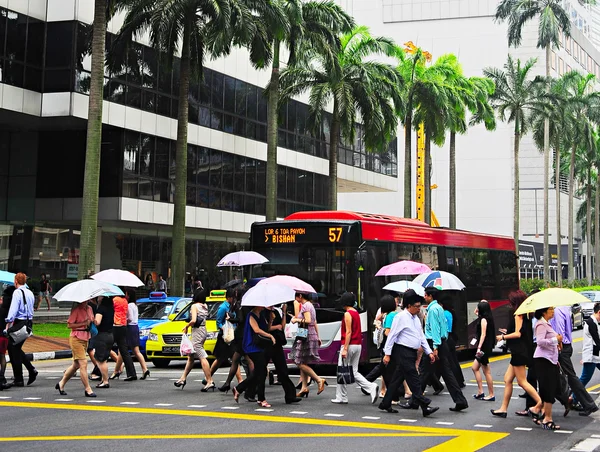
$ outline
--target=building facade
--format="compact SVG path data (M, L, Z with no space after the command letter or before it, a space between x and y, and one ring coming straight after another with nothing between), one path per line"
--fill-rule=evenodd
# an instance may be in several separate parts
M341 0L341 4L361 23L370 27L373 33L389 37L400 43L411 41L432 54L434 59L448 52L457 55L467 76L482 76L484 67L502 68L509 54L524 61L530 58L538 59L532 75L545 75L544 50L537 48L537 25L535 20L524 29L522 47L509 49L507 41L507 25L493 21L498 1L458 0L384 0L377 2L366 0ZM513 125L498 121L496 131L488 132L481 126L470 128L468 134L456 138L457 210L457 227L462 229L513 236ZM543 244L543 203L544 169L543 156L529 135L521 140L520 159L520 236L525 254L532 243ZM572 38L562 37L562 47L552 52L552 76L557 77L572 69L600 76L600 53L591 40L593 35L599 35L600 29L591 26L592 15L589 8L583 7L575 0L565 0L564 4L572 20ZM449 143L440 148L432 147L433 170L431 183L439 186L432 193L432 208L443 227L449 224ZM340 208L353 208L366 211L401 215L403 211L403 173L400 169L397 193L369 194L340 194ZM568 187L566 175L561 178L557 188L552 175L550 183L549 240L555 251L557 243L567 244L568 225L567 221ZM585 246L581 243L582 235L578 226L575 233L576 267L578 276L584 276ZM522 277L538 276L543 265L543 255L536 254L536 263L522 258ZM561 236L557 241L556 220L556 196L560 196ZM563 252L561 269L566 276L567 254ZM403 149L404 131L399 127L399 149ZM552 271L554 278L559 266L553 254ZM398 166L403 169L404 155L400 152ZM416 184L415 160L413 156L413 180Z
M53 280L77 276L84 167L90 66L90 35L94 0L0 0L0 156L0 268L32 274L48 273ZM96 269L123 268L143 276L170 273L175 157L176 119L178 104L178 58L169 68L144 38L132 43L120 72L105 74L98 240ZM228 57L206 62L204 73L192 80L189 109L186 271L214 288L228 276L216 268L216 263L227 252L247 248L251 223L264 220L266 197L266 102L263 92L270 73L252 69L246 50L236 49ZM300 210L324 210L328 196L329 114L325 114L318 130L308 129L306 99L294 99L280 110L278 166L278 217ZM359 130L355 142L341 144L338 182L341 191L391 191L397 187L397 142L377 155L366 153ZM108 26L107 50L123 20L117 16Z

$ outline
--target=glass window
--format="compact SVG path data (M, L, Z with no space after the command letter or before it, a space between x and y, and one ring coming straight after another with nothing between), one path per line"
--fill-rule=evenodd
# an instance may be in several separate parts
M233 194L230 192L222 192L221 195L221 208L224 210L232 211L233 209Z
M210 123L211 128L215 129L216 130L222 130L222 128L223 114L212 110L211 113L211 125Z
M283 166L278 166L277 171L277 199L286 199L286 168Z
M222 165L223 169L222 182L222 188L225 190L233 190L234 188L233 184L234 176L234 155L229 153L222 153Z
M124 174L123 177L123 196L131 198L138 198L138 182L137 177Z
M266 195L266 162L258 160L256 163L257 174L256 183L256 194L264 196Z
M287 125L286 129L292 132L295 132L296 124L296 102L291 102L288 104L287 117Z
M265 215L266 213L266 199L262 197L257 197L256 200L256 208L255 210L257 215Z
M306 172L299 170L297 172L297 201L302 202L306 201L305 200L305 192L306 188L305 184L306 180Z
M247 93L248 91L246 83L240 80L236 80L235 97L235 113L240 116L245 117L247 110Z
M236 155L234 157L234 191L241 193L244 193L245 189L245 157Z
M211 103L212 107L222 110L223 108L223 74L218 73L214 72L212 77L211 90ZM216 127L212 127L220 129L220 127Z
M303 135L307 133L307 127L308 105L298 102L296 112L296 127L295 129L297 134Z
M24 83L24 65L15 61L9 60L4 61L3 73L1 74L3 82L17 87L23 87Z
M171 78L172 74L166 66L166 63L162 63L159 68L158 79L158 90L163 94L167 94L167 95L171 94Z
M144 46L143 49L143 57L144 63L140 69L142 72L142 82L143 86L149 89L157 89L158 83L158 71L159 73L157 54L155 49L150 47Z
M234 118L234 129L233 127L234 132L232 132L236 135L244 137L246 132L245 128L245 124L246 122L244 119L235 117L237 118Z
M153 113L156 111L156 97L155 93L146 90L142 90L141 108L146 111Z
M210 123L211 117L209 108L204 107L200 107L199 110L199 119L198 124L201 126L206 127L210 127Z
M314 204L315 203L314 198L314 190L313 183L315 174L311 173L308 172L304 174L306 175L304 184L305 184L306 193L305 196L305 201L310 204Z
M46 68L59 68L70 67L72 60L71 52L64 49L71 49L73 45L73 22L47 22L46 54L45 64Z
M188 183L186 194L186 204L189 206L196 206L196 194L197 196L196 189L197 191L196 186L190 185Z
M235 90L236 80L233 78L225 75L224 80L224 110L229 113L235 112Z
M154 181L154 200L161 202L172 202L171 195L171 183L164 181Z
M257 117L257 110L258 106L257 97L257 87L252 85L248 85L247 94L247 117L256 121Z
M40 92L42 91L42 71L43 70L31 67L26 67L25 80L24 87L30 90Z
M245 191L247 195L249 194L253 195L256 194L256 161L248 158L246 161L246 180Z
M208 189L206 188L199 187L197 190L197 206L207 208L209 204L208 201Z
M189 102L188 105L188 121L189 123L198 124L199 116L199 108L197 103L193 102Z
M125 134L125 139L123 155L123 167L124 173L139 174L139 163L138 163L140 147L140 133L127 131Z
M267 142L267 130L266 126L261 124L257 124L256 133L256 140L263 142Z
M170 144L169 140L162 138L156 137L156 146L154 166L154 173L156 178L163 179L168 179L169 175L169 156Z
M244 210L244 195L235 193L233 195L233 203L232 210L235 212L243 212Z
M286 196L288 200L296 201L296 188L297 176L297 172L295 168L287 168L287 192Z
M170 115L170 98L165 96L159 95L157 97L157 108L156 112L157 114L169 117Z
M172 81L171 94L178 97L180 88L180 79L181 75L180 70L180 59L176 57L173 61L172 70Z
M224 116L223 131L227 133L233 134L234 132L234 117L228 114L224 114Z
M245 133L243 136L247 137L246 138L254 140L256 135L256 125L253 121L247 120L246 119L245 129Z
M22 62L25 62L25 54L27 31L27 16L6 9L6 16L7 20L6 25L7 30L6 41L6 58Z
M45 26L44 22L29 17L27 37L27 47L26 64L41 67L43 63L43 54L45 31Z
M244 212L250 214L254 214L256 213L255 208L255 197L247 194L245 197L244 210Z
M263 90L259 88L258 93L258 113L257 117L258 121L265 123L266 123L267 119L267 98Z
M219 190L215 190L211 189L209 193L209 207L212 209L221 209L221 191Z
M4 57L5 44L6 26L6 22L7 10L3 9L0 9L0 58Z
M153 200L152 180L142 179L140 179L139 184L139 199L148 200Z
M127 88L127 92L126 105L135 108L139 109L141 105L141 89L130 85Z
M210 106L210 89L212 81L212 71L208 69L204 69L203 80L200 86L199 99L201 104L206 106Z
M197 159L198 149L197 147L192 145L188 145L187 152L187 179L188 183L192 184L196 184L196 176L198 165Z
M141 176L153 177L154 175L153 164L154 166L154 159L155 137L146 134L141 134L141 139L140 172Z
M210 187L217 188L221 188L222 162L222 151L212 150L210 152Z
M198 165L197 184L205 186L209 186L209 180L210 158L210 149L203 147L201 147L198 152Z
M178 99L172 98L171 99L171 112L170 117L174 119L176 119L178 118L179 110L179 103Z

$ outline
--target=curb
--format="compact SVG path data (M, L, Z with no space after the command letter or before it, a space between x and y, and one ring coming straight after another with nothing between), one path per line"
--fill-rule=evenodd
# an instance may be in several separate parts
M56 359L63 359L72 357L72 350L63 350L61 351L44 352L30 353L26 353L25 356L31 361L38 361ZM7 354L6 358L7 362L11 362Z

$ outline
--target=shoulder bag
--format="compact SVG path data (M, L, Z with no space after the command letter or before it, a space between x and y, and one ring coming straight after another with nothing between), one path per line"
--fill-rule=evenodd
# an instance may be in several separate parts
M7 330L11 339L15 345L17 345L25 341L32 333L32 319L28 317L26 320L15 320L12 326ZM27 306L26 297L24 291L21 289L19 289L22 295L22 302L24 306Z
M295 340L298 341L306 341L308 337L308 330L306 322L302 321L298 323L298 328L296 334Z

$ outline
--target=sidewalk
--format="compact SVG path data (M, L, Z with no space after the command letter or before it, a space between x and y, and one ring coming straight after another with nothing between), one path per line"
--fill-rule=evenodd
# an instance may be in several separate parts
M69 338L44 337L34 336L28 338L23 346L23 350L30 360L36 361L50 359L54 359L69 358L73 356L69 346Z

